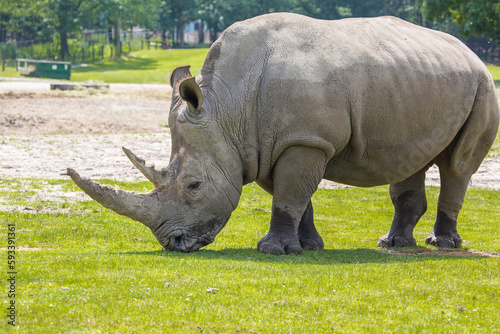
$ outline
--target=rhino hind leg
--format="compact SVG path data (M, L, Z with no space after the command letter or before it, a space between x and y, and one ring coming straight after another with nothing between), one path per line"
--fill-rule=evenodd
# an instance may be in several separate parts
M435 159L440 171L441 186L435 224L432 231L426 239L426 243L439 247L450 248L460 247L463 241L457 230L457 218L462 207L471 176L477 171L493 143L497 134L499 122L499 110L496 89L491 79L484 81L479 85L470 115L448 148Z
M462 243L462 239L457 230L457 220L459 212L463 204L470 177L466 177L458 178L450 176L446 169L440 168L441 185L436 218L433 230L426 239L426 244L444 248L456 248L460 247Z
M313 224L311 198L323 176L326 163L326 157L322 150L299 146L293 146L286 149L279 157L273 169L272 182L258 182L264 189L273 194L273 205L270 229L267 235L258 242L257 248L261 253L272 254L299 254L304 250L300 239L302 235L306 248L322 246L322 241Z
M390 194L395 210L392 224L388 233L379 238L377 245L387 247L394 247L416 246L416 241L413 235L413 230L421 217L427 211L427 204L425 190L425 173L429 167L426 167L407 179L398 183L390 185Z
M298 233L299 239L301 245L304 250L320 250L324 248L324 243L321 237L315 228L313 214L313 208L311 200L302 216L298 229Z

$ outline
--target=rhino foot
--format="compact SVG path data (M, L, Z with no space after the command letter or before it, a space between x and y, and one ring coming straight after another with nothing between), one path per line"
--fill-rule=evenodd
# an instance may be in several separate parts
M299 235L300 243L301 247L305 250L322 250L324 247L324 243L321 237L318 233L317 236L313 237L309 236L304 238L300 236Z
M388 233L383 236L379 238L377 244L378 246L387 247L401 247L416 246L416 241L414 237L396 236L392 235L392 236Z
M431 245L442 248L457 248L461 247L462 243L462 239L460 235L458 233L454 233L450 235L440 235L436 236L434 231L433 230L425 240L426 244Z
M301 254L303 250L298 240L292 240L279 238L272 236L267 235L259 241L257 247L258 251L264 254L284 255L285 254Z

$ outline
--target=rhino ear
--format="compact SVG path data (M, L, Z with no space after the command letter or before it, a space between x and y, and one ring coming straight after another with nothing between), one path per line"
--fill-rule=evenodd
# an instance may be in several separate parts
M170 80L170 84L174 91L175 92L177 86L182 80L192 76L190 72L190 67L189 65L187 66L179 67L174 70L171 75Z
M196 82L194 77L191 77L182 81L179 86L179 93L182 99L188 104L189 110L191 112L194 114L199 114L202 108L204 99L203 94L200 87Z

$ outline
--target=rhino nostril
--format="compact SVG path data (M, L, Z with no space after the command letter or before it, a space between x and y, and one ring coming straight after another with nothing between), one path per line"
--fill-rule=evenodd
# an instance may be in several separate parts
M174 245L174 249L178 251L180 251L180 248L181 236L176 236L178 237L175 237Z

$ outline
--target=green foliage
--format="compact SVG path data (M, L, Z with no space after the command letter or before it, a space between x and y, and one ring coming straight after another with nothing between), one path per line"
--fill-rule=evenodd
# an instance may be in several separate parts
M388 15L397 16L414 23L446 30L453 33L454 26L446 27L451 20L458 24L459 32L465 36L486 34L492 39L500 41L500 0L476 0L472 1L458 0L395 0L391 1L377 0L357 0L353 1L341 0L215 0L101 0L30 0L26 1L0 0L0 43L7 40L6 30L10 33L11 39L47 42L55 38L60 45L61 55L67 55L70 51L66 45L66 40L83 29L105 29L114 28L113 43L116 49L120 42L119 30L139 25L145 28L160 31L164 43L172 39L175 46L184 46L182 30L186 24L194 21L207 27L213 42L216 38L217 34L235 22L259 15L274 12L293 12L323 19L336 19L346 17L360 17ZM202 35L199 43L203 42Z
M427 19L431 21L435 20L440 22L450 17L459 27L459 31L463 36L468 37L474 35L486 34L491 39L500 44L500 0L495 0L421 0L423 10Z
M439 333L495 332L499 325L500 269L498 258L464 257L449 255L410 255L381 253L375 245L377 238L389 228L393 209L386 188L319 190L314 197L317 226L325 241L326 250L308 251L299 256L278 256L262 255L255 250L256 243L268 231L272 198L254 185L246 186L238 208L225 228L211 245L195 253L187 254L162 251L148 228L101 207L93 201L56 203L29 199L34 191L25 194L22 189L47 189L56 185L69 192L78 190L70 181L9 179L0 184L14 185L10 195L4 190L0 195L10 203L37 208L52 207L52 212L0 212L1 229L5 231L8 223L16 223L17 245L27 249L18 251L18 287L17 306L19 331L29 333L87 333L91 332L164 333L224 333L228 332L289 333L371 332ZM470 188L459 226L466 248L500 252L498 191ZM432 227L438 188L428 188L430 210L416 228L416 237L420 245ZM146 192L147 182L119 184L121 188ZM219 292L206 292L210 288L216 288ZM4 320L0 328L8 330Z

